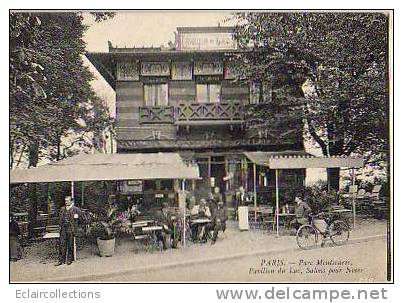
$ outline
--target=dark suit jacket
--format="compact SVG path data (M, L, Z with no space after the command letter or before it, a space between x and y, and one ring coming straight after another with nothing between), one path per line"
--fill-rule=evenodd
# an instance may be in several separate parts
M60 209L59 218L59 223L60 233L65 228L63 222L65 217L68 216L70 224L69 225L67 232L70 232L76 235L79 218L83 216L83 213L80 208L77 207L73 205L70 209L66 209L66 207L65 206Z
M238 193L236 196L235 203L236 201L236 208L240 207L238 206L242 206L246 205L246 201L247 201L246 197L246 193L244 193L242 197L241 193Z

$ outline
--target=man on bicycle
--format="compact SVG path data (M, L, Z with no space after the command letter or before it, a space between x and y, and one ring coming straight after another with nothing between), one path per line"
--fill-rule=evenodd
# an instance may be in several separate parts
M309 224L309 214L311 214L312 210L308 203L303 200L303 198L304 198L302 193L297 193L295 197L296 206L295 211L295 213L296 217L294 223L297 231L299 227L304 224Z

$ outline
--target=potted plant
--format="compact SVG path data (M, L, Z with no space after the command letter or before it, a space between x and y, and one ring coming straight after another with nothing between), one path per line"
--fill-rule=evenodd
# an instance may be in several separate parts
M92 216L92 221L90 229L90 233L93 239L96 240L100 256L103 257L108 257L114 255L116 229L120 222L116 215L116 209L113 207L109 207L106 211L102 211Z

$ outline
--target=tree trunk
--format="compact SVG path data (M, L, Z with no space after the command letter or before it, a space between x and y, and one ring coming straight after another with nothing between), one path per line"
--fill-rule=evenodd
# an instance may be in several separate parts
M30 183L28 187L29 191L29 198L28 221L28 238L34 238L34 227L36 227L37 219L37 206L38 202L37 200L36 183ZM38 163L39 157L39 145L36 143L32 143L29 147L29 167L36 167Z
M327 168L327 174L328 188L331 190L339 191L340 185L340 168Z

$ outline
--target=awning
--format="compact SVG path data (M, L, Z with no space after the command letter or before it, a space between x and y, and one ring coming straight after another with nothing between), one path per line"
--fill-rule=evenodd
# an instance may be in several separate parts
M293 151L271 152L265 152L259 151L257 152L244 152L245 156L254 163L274 169L291 169L314 168L335 168L339 167L358 168L363 166L363 161L362 157L346 157L342 156L328 157L316 157L304 151Z
M10 183L58 182L65 181L89 181L112 180L137 180L160 179L199 179L199 170L197 165L186 165L178 153L138 153L136 154L82 154L56 162L33 168L25 169L16 169L10 171Z

